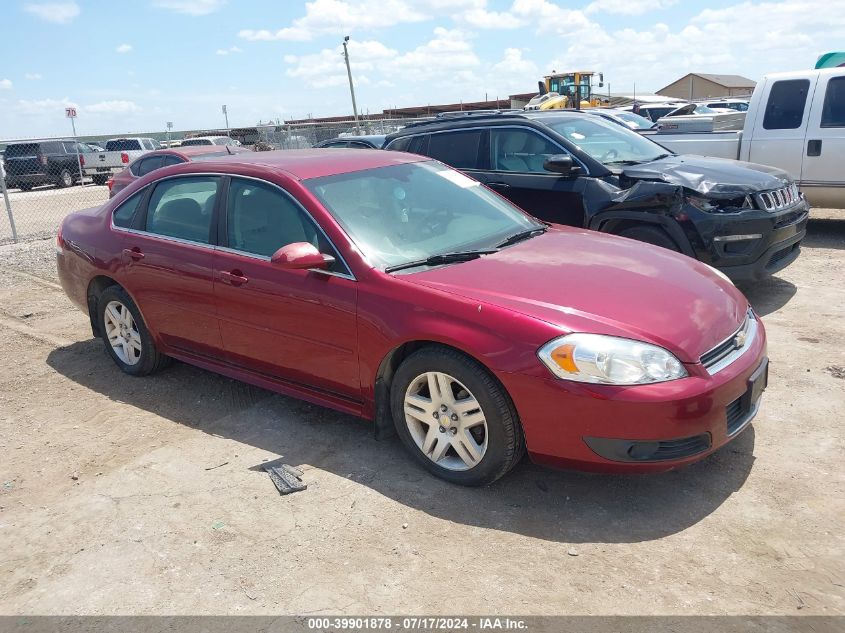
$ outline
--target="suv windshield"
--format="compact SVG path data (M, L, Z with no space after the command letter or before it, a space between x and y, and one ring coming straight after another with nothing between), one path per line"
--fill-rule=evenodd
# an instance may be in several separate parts
M373 265L383 269L445 253L494 248L512 235L543 226L504 200L461 173L432 161L396 165L306 180L303 184L318 197Z
M140 142L135 139L116 139L107 141L105 149L107 151L126 151L141 150L142 148Z
M629 163L649 162L668 155L666 149L631 130L598 117L561 116L556 118L542 119L543 123L598 161L606 165Z

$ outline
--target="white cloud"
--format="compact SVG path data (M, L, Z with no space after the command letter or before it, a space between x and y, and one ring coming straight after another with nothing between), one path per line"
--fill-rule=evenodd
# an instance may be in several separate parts
M585 13L592 13L603 12L624 15L640 15L652 11L663 9L672 5L676 4L678 0L595 0L584 9Z
M194 16L203 16L218 11L225 4L226 0L155 0L153 4L159 8L170 10L179 13Z
M397 77L413 77L413 81L406 86L424 91L427 86L443 82L457 95L462 85L472 84L477 90L478 79L471 69L478 67L481 63L470 44L468 35L460 30L437 27L431 40L409 51L402 53L375 40L349 41L349 50L355 84L381 86ZM342 87L347 81L345 65L342 55L342 45L310 55L285 55L284 60L290 67L285 74L316 88Z
M47 115L64 116L64 109L67 107L78 107L78 105L66 97L61 99L25 100L19 100L14 107L15 111L24 115Z
M476 28L485 29L509 29L518 28L525 25L525 21L508 11L500 12L487 10L487 0L477 0L473 4L454 17L459 21L464 22Z
M26 80L41 80L43 76L39 73L27 73L24 75Z
M230 46L229 48L219 49L216 50L216 54L221 56L225 56L231 54L241 53L243 50L236 46Z
M427 19L427 14L407 0L363 0L355 3L345 0L314 0L305 4L305 16L295 19L290 26L273 31L265 29L256 30L246 29L239 31L239 37L252 41L271 40L307 41L319 35L330 34L347 34L357 29L370 29L387 27L402 23L417 22Z
M690 72L742 74L757 81L763 73L811 67L820 52L833 49L845 36L845 0L830 0L821 12L814 0L791 0L787 2L745 2L718 9L704 9L686 23L671 27L659 22L643 30L628 28L610 32L583 12L563 9L545 0L515 0L513 11L518 15L531 18L539 34L550 33L569 45L562 48L545 69L571 70L577 67L603 71L614 92L630 92L636 79L638 91L654 91Z
M86 112L102 114L117 114L136 113L141 111L140 107L132 101L120 100L111 100L109 101L104 101L90 105L84 106L83 110Z
M118 53L123 54L131 52L134 48L129 44L124 43L120 45L114 50Z
M80 14L81 10L78 4L74 1L66 2L40 2L38 3L30 2L23 5L23 10L44 20L60 24L70 23Z
M4 78L5 79L0 79L0 90L8 90L12 89L13 85L12 81Z

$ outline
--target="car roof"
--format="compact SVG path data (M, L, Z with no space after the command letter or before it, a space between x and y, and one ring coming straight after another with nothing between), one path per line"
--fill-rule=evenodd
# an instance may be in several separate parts
M295 178L302 180L354 172L369 169L431 160L427 157L400 152L388 152L376 149L326 148L312 148L295 150L278 150L266 152L250 152L238 153L213 161L203 161L200 167L195 164L194 169L207 169L213 166L223 171L230 170L233 164L245 167L265 168L271 171L282 171ZM188 164L167 168L181 173L189 172Z
M587 116L584 111L574 110L558 110L544 111L527 111L517 110L513 111L471 112L464 114L457 114L450 116L441 116L428 120L413 123L387 136L386 143L400 137L424 132L430 129L435 130L443 128L473 126L479 124L501 123L505 124L517 120L536 120L540 122L550 119L559 119L563 117L582 117Z

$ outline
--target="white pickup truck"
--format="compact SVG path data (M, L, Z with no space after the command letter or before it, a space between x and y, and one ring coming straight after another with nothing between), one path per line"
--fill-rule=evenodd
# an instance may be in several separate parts
M812 206L845 209L845 71L845 67L799 71L766 75L756 86L750 101L743 131L679 133L670 129L642 133L674 152L735 159L778 167L788 172L794 177Z
M110 177L124 169L138 157L150 151L160 149L160 145L157 140L145 137L112 138L106 142L105 151L90 154L86 154L83 170L86 177L92 178L93 182L98 185L104 185Z

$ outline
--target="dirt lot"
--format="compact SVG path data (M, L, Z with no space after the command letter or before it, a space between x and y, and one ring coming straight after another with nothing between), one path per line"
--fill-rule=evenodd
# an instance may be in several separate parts
M814 220L800 259L776 278L747 291L769 330L771 382L755 425L719 453L682 472L640 477L594 476L546 470L524 462L504 480L487 489L461 489L432 478L407 459L397 440L376 442L367 423L179 364L150 379L135 379L121 374L56 284L51 240L0 248L0 614L236 613L497 614L845 614L843 423L845 408L845 220ZM307 491L281 498L259 465L279 457L306 470Z

